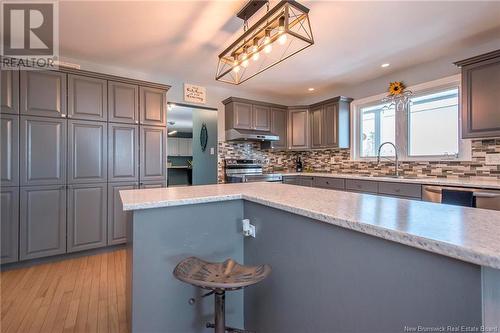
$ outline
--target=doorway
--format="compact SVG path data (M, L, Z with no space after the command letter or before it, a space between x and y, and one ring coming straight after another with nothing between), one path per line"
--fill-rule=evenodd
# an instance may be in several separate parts
M217 184L217 109L198 106L180 103L168 103L167 118L167 187L213 184Z

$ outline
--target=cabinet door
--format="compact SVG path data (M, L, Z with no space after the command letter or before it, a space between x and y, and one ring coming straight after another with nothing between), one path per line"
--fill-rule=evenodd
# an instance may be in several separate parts
M252 116L252 105L250 104L234 102L233 105L233 127L236 129L252 129L253 125Z
M4 71L0 71L1 81L0 90L1 88L0 112L3 113L15 114L19 114L19 71L9 70Z
M139 154L138 133L139 129L137 125L117 124L108 123L108 154L109 158L108 165L108 177L109 181L138 181L139 175Z
M140 123L146 125L152 125L161 126L166 124L166 93L164 90L160 89L145 87L140 87Z
M326 147L338 147L338 119L339 115L338 110L338 104L333 103L325 106L324 109L323 144Z
M166 179L165 172L166 168L165 163L165 128L152 126L140 126L140 141L141 145L140 154L140 181L147 181L152 180L163 181Z
M68 194L68 235L67 240L68 248L68 252L73 252L106 246L107 242L107 183L100 183L102 184L69 185Z
M107 81L105 80L76 75L68 75L68 118L88 120L107 121Z
M127 238L126 235L126 231L127 223L131 222L132 212L124 212L122 208L122 203L120 198L119 191L126 190L136 189L138 184L136 183L108 183L108 229L107 244L110 245L125 243Z
M66 161L67 139L67 121L63 119L46 118L21 116L20 167L21 186L32 185L66 184Z
M66 107L67 90L66 83L66 74L58 72L32 70L34 71L21 71L20 76L20 110L21 114L28 115L52 117L66 117L67 112Z
M142 189L162 188L166 187L166 183L165 181L162 181L158 182L141 182L139 188Z
M299 110L289 110L289 133L288 137L290 149L300 149L309 148L309 113L307 109L303 109Z
M271 119L271 132L279 136L279 140L271 143L272 148L279 149L287 149L287 133L288 115L288 111L285 109L272 108L271 111L272 118Z
M108 121L113 122L139 124L139 105L138 101L139 95L139 86L118 82L108 81Z
M107 123L78 120L71 120L69 123L68 146L69 144L68 171L68 183L79 183L106 182L107 178Z
M266 131L270 131L271 127L271 113L270 108L266 106L254 105L253 106L253 129L257 130Z
M299 185L303 186L312 187L313 185L313 178L311 177L299 177Z
M174 137L167 137L167 155L170 156L179 156L179 139Z
M1 229L0 227L1 235L1 264L9 263L18 261L18 253L19 209L19 187L2 187L1 190Z
M0 117L0 151L1 159L0 163L1 173L1 186L19 186L19 116L7 114L2 114Z
M311 121L311 147L314 148L318 148L323 146L323 109L324 108L320 107L311 110L311 115L310 113Z
M57 186L43 186L21 187L20 200L20 259L24 260L66 253L66 190L65 186L55 185Z
M464 138L499 137L500 135L500 57L495 58L464 67L462 75L462 86L463 90L462 99L462 124L463 128L462 132Z

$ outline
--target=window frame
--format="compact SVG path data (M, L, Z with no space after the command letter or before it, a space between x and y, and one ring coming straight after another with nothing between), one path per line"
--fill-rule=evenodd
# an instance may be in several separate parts
M408 87L408 89L414 92L415 96L419 96L457 87L458 87L458 132L459 136L458 141L458 145L459 151L457 155L423 155L415 156L409 155L409 136L410 130L409 125L409 115L408 110L404 110L404 116L396 110L395 129L395 142L398 148L398 156L401 161L471 161L471 140L461 138L461 95L462 91L461 82L461 75L459 74L439 79ZM377 157L361 157L361 135L362 131L361 116L361 109L379 104L381 104L382 98L386 97L387 93L383 93L365 98L354 100L351 105L351 160L356 161L374 161Z

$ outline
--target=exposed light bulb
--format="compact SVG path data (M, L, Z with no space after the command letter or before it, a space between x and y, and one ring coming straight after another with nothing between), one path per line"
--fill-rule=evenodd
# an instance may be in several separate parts
M253 41L253 45L251 49L252 55L252 57L253 61L257 61L260 57L258 44L259 40L256 36Z
M246 46L245 45L244 52L242 55L242 60L241 64L244 68L248 67L249 63L248 54L248 47Z
M270 43L268 44L264 47L264 52L268 54L272 51L272 46Z
M252 56L253 61L257 61L260 57L260 53L258 51L254 51L253 55Z
M238 63L237 56L235 56L235 59L233 63L233 70L236 74L237 73L240 71L239 61Z
M237 73L240 71L240 66L238 65L234 67L233 66L233 70L236 74Z
M284 33L283 32L279 38L278 37L278 42L280 45L284 45L286 43L287 39L287 35Z

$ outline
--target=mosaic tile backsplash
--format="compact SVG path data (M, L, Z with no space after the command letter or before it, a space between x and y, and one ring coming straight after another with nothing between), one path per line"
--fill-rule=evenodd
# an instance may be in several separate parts
M378 164L374 162L368 162L350 161L350 149L332 149L301 151L277 151L260 149L260 143L251 143L219 142L218 151L219 155L218 168L219 182L224 182L224 158L249 158L259 159L265 162L264 172L295 172L295 160L299 155L302 159L304 170L319 172L325 172L355 174L390 175L394 173L394 164L390 162L382 162ZM500 165L485 165L485 155L491 153L500 153L500 138L492 139L472 140L472 161L438 161L400 162L400 172L406 176L456 178L479 178L492 177L500 179Z

